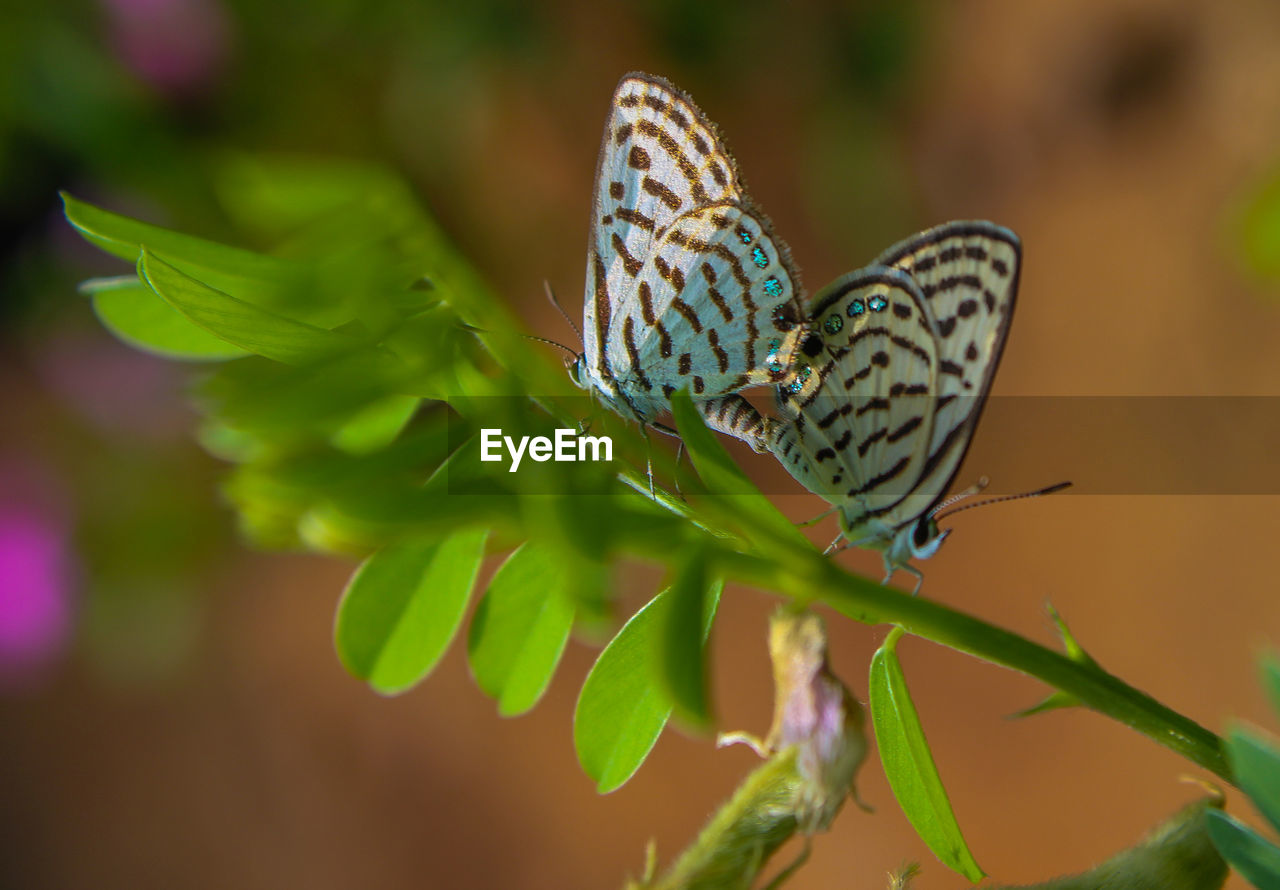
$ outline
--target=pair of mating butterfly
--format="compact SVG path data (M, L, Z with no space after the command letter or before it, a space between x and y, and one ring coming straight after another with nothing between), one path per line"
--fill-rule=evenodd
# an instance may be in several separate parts
M712 125L686 95L661 78L630 73L617 86L598 161L587 267L582 353L570 370L577 384L597 391L617 413L653 426L673 393L686 386L709 426L775 455L798 481L833 504L848 544L882 550L888 579L898 567L923 577L907 560L932 556L948 533L938 529L939 510L956 499L943 499L968 446L1008 332L1019 276L1020 243L1011 231L987 222L953 222L931 229L890 248L871 265L844 275L816 294L807 307L788 250L744 192L735 165ZM781 420L763 416L737 391L766 383L775 385Z

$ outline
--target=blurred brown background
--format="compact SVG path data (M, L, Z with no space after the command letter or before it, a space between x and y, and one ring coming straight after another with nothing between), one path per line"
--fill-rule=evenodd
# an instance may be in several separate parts
M1244 222L1280 166L1280 7L1266 0L1219 3L1131 0L796 3L515 4L285 3L260 7L241 0L72 0L6 14L0 116L4 279L0 403L0 520L10 561L0 658L0 883L10 887L613 888L639 869L650 836L666 861L753 764L753 754L668 732L630 785L599 798L573 760L571 708L596 649L575 640L544 702L528 717L502 721L470 681L460 646L418 690L382 700L344 673L331 649L331 613L350 565L308 556L245 553L215 492L220 468L193 445L182 368L131 351L102 332L73 286L84 275L124 270L79 243L59 218L55 189L205 236L244 241L198 174L203 153L228 149L300 151L381 159L403 170L468 254L539 335L573 340L540 295L546 278L577 311L594 159L612 85L632 68L662 74L690 92L726 135L752 191L791 246L812 290L915 230L951 218L992 218L1022 235L1026 253L1018 315L994 390L1002 395L1280 395L1280 285L1250 245ZM925 594L1045 642L1052 639L1043 604L1051 600L1103 666L1216 731L1238 716L1275 728L1260 692L1254 662L1280 635L1274 552L1280 507L1275 496L1097 496L1061 496L969 513L927 571ZM1086 712L1059 712L1016 723L1004 718L1046 694L1032 681L914 639L900 652L956 811L979 861L1000 882L1027 882L1078 869L1130 843L1196 792L1176 780L1189 765L1133 732ZM874 815L848 808L791 887L882 887L886 870L920 859L920 890L961 886L915 839L872 760L860 780ZM769 597L731 588L713 638L721 725L764 731L772 700L764 636ZM1046 483L1079 476L1099 442L1066 442L1030 456L980 430L964 479L1017 462ZM835 666L860 696L881 629L831 621ZM661 583L656 569L619 570L626 615ZM782 500L797 520L820 511L818 499L797 493ZM1219 429L1186 428L1212 461ZM879 556L859 551L839 558L875 575ZM783 473L744 453L762 479L781 488ZM1157 461L1168 443L1154 434L1144 445Z

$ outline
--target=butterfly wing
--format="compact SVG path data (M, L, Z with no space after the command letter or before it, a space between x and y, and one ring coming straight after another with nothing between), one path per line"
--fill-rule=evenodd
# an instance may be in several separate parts
M584 304L584 345L589 370L596 380L613 378L607 341L615 321L614 307L630 295L654 241L678 216L694 207L741 197L735 165L711 124L688 96L661 78L634 72L623 77L615 91L598 158L593 198Z
M731 202L700 206L675 219L652 246L651 253L630 285L637 297L617 304L607 346L611 370L631 403L646 418L663 410L673 391L687 385L694 400L724 395L750 386L778 382L786 376L802 333L798 279L785 248L771 233L766 219L740 204Z
M844 275L815 295L811 305L811 322L823 342L808 373L801 370L793 384L778 388L779 411L792 422L781 427L769 447L802 484L842 508L848 525L854 527L896 510L924 471L934 416L931 395L936 384L938 362L935 339L922 291L907 274L886 266L873 266Z
M989 391L1012 320L1020 269L1021 242L1013 232L988 222L964 221L944 224L916 235L888 249L877 262L903 271L917 283L927 305L930 322L937 336L937 384L933 394L933 420L926 461L920 471L909 499L884 517L892 525L903 525L931 509L945 494L961 464Z

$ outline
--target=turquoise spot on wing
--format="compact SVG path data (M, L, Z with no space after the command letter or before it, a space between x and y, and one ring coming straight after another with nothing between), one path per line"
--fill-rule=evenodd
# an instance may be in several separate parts
M843 320L839 314L833 314L827 318L824 324L824 329L828 334L833 335L839 333L843 327Z
M807 365L802 365L799 370L796 377L786 388L789 393L794 395L800 393L803 389L806 383L810 378L812 374L812 368Z
M766 294L773 297L778 297L782 295L783 291L783 287L779 279L775 277L769 277L763 284L763 288Z
M769 340L768 346L768 350L765 361L768 370L773 371L781 370L782 362L778 353L781 347L781 341L776 338Z
M854 299L849 305L847 309L847 313L849 317L856 317L865 314L866 310L864 302L860 299Z
M887 308L888 303L882 296L876 295L871 298L868 302L869 307L876 312L880 312Z
M741 228L736 231L743 244L749 244L753 241L753 236L751 232L745 228Z
M766 268L769 262L769 258L761 247L758 245L752 250L752 259L755 265L762 269Z

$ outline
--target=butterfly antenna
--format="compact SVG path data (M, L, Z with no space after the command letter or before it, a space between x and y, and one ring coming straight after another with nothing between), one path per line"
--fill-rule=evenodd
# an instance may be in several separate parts
M562 306L555 295L549 281L544 280L544 286L548 299L558 311L574 332L581 345L585 346L582 335L580 330L572 319Z
M948 516L970 509L1006 501L1043 496L1057 492L1067 488L1073 484L1069 481L1065 481L1033 491L996 497L958 507L943 514L931 516L935 521L940 520Z
M522 335L526 339L551 345L557 347L576 359L581 355L578 352L567 346L551 339L526 334Z
M983 475L977 482L965 489L944 499L931 510L929 514L931 518L953 504L959 501L967 498L979 493L986 488L989 483L989 478Z
M548 344L556 347L564 351L575 358L579 358L579 353L567 346L556 341L541 337L526 334L521 336L527 339ZM458 322L458 326L467 331L473 333L489 333L488 329L478 327L465 322Z

